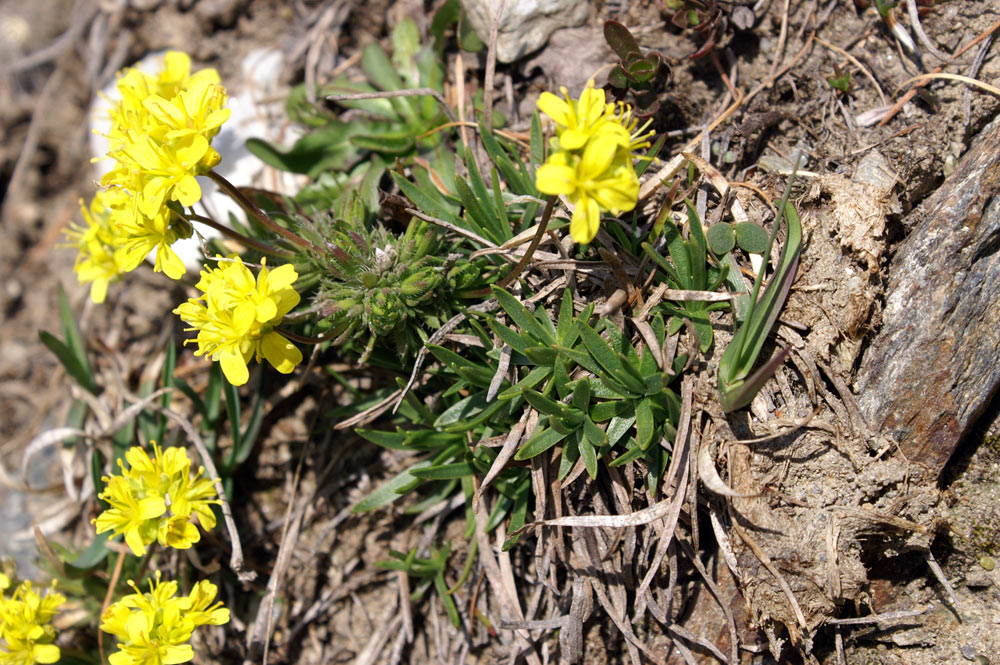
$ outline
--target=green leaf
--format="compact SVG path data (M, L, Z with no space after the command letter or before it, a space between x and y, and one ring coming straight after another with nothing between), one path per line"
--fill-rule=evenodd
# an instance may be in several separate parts
M98 534L86 549L81 552L73 561L68 562L68 566L80 572L91 570L106 559L109 553L108 544L108 539L106 534Z
M426 191L418 187L397 172L391 171L391 176L406 197L413 202L416 208L431 216L439 218L456 225L461 225L455 212L456 207L452 205L436 190Z
M588 325L582 321L578 321L577 326L580 332L583 343L589 353L605 371L613 374L622 371L622 364L618 353L612 349L604 339Z
M724 222L720 222L709 227L707 234L708 245L713 254L717 256L722 256L731 251L736 246L736 235L731 224Z
M466 462L455 462L457 463L442 464L419 469L410 469L413 476L422 480L442 480L459 478L466 476L474 475L476 471L472 465Z
M89 378L89 382L79 384L91 392L95 392L96 386L79 330L65 291L60 284L58 291L60 318L65 344L77 360L79 365ZM94 386L93 390L87 386Z
M513 386L501 392L497 395L497 399L502 400L508 400L523 393L524 389L533 388L540 383L552 373L550 367L536 367L529 372L523 379Z
M629 54L634 52L638 53L640 50L639 46L632 34L622 23L612 20L606 20L604 27L604 35L607 42L611 49L623 60L627 58Z
M594 447L599 448L607 443L607 437L604 431L593 422L590 418L586 418L584 422L583 431L585 437Z
M547 327L541 325L538 321L517 298L502 288L491 286L492 294L498 301L500 305L522 332L527 332L540 342L544 344L555 344L555 335L550 333Z
M577 436L577 442L581 457L588 474L591 479L596 479L598 468L598 463L597 452L594 444L586 434L586 430L584 430L584 436Z
M653 441L653 437L655 426L650 399L644 399L639 401L636 407L636 439L638 444L641 449L646 450Z
M621 416L613 417L605 432L609 445L614 445L629 431L636 420L636 416Z
M384 132L386 133L360 134L351 137L350 142L358 148L387 155L403 155L412 151L415 146L415 140L409 132Z
M406 488L420 482L412 473L426 467L430 464L430 460L424 460L415 463L375 490L352 507L351 512L355 514L371 511L383 507L392 503L402 496L401 492Z
M741 249L749 253L762 254L766 251L768 243L768 234L761 226L752 222L742 222L735 225L735 238Z
M628 401L617 399L614 400L592 404L589 411L589 418L596 422L603 422L623 413L628 409Z
M523 394L527 402L541 414L557 417L564 417L568 414L566 405L552 400L538 392L533 390L525 389Z
M515 459L521 461L530 459L542 453L551 448L567 437L567 434L558 432L539 424L538 428L515 455Z
M71 349L49 333L44 331L39 331L39 339L48 349L54 353L69 375L83 388L94 394L99 390L94 383L89 368L82 367L78 358Z

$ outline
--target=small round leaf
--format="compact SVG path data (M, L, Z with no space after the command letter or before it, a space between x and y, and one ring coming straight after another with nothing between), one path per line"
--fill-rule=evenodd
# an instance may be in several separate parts
M721 222L713 225L707 229L707 238L709 247L714 255L721 256L729 252L734 248L736 241L736 235L731 224L725 222Z
M767 232L760 226L751 222L742 222L735 225L736 237L736 241L743 250L749 253L762 254L767 250L768 238Z

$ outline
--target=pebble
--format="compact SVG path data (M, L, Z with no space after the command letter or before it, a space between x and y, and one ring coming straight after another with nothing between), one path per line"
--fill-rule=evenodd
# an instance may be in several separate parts
M995 562L993 558L989 556L983 556L979 561L980 566L985 570L992 571L995 567Z

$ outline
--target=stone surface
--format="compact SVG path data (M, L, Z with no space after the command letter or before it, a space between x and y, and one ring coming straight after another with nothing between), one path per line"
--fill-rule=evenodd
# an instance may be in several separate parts
M553 32L561 28L578 26L587 18L588 3L571 0L506 0L503 4L503 10L498 24L497 61L504 63L510 63L542 47ZM484 43L488 43L492 20L498 6L498 0L462 0L462 6L471 25Z
M903 222L911 231L892 259L882 327L863 358L856 386L859 405L873 428L896 438L905 457L938 474L988 403L1000 380L1000 204L1000 122L994 121L980 135L944 184Z

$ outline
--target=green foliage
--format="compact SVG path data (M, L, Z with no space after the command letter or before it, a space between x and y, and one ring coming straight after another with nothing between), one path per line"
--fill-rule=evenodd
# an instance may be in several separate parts
M284 149L258 139L249 139L247 148L264 162L279 169L306 174L314 180L331 173L346 175L346 182L363 183L362 196L370 210L377 207L377 183L394 159L408 159L431 151L442 143L442 135L437 129L449 121L439 102L430 94L360 99L343 99L356 94L403 91L422 87L443 93L444 70L433 48L421 45L416 25L411 19L405 19L396 26L391 37L393 50L391 55L375 43L369 44L362 53L361 66L366 80L354 81L343 75L316 90L316 98L321 101L331 99L335 105L349 112L349 117L343 118L323 104L310 100L304 85L298 86L289 97L286 106L289 117L311 129L290 148ZM329 199L336 200L345 188L345 178L329 177L323 186ZM304 191L308 197L316 197L316 184Z
M801 224L796 210L787 200L790 191L786 191L764 255L765 262L756 278L750 300L749 311L720 360L718 379L719 398L725 411L731 411L747 405L787 356L789 349L782 350L751 375L766 338L773 326L787 297L796 273L802 238ZM782 218L787 224L787 237L776 270L759 301L757 297L767 265L767 259Z
M659 106L658 95L669 78L670 71L663 58L658 52L650 51L643 53L630 31L622 24L613 20L606 20L604 27L604 35L608 44L618 57L619 61L608 75L608 82L616 92L618 98L622 100L629 91L633 92L636 109L640 114L650 116L656 112Z
M675 224L663 223L663 232L670 258L669 262L647 241L642 246L645 253L664 273L666 282L674 289L702 291L715 291L726 279L729 270L726 264L709 265L708 260L708 239L705 234L699 216L690 202L686 201L689 235L686 241L681 230ZM699 300L688 300L675 303L665 303L662 309L674 317L670 322L670 334L676 333L680 328L684 318L692 323L699 337L701 351L705 353L711 346L714 338L708 313L728 306L723 302L710 304ZM664 216L670 211L664 210Z
M461 628L461 622L456 604L452 595L454 591L448 588L444 577L450 552L450 546L447 542L443 547L434 550L430 558L417 557L417 547L405 554L395 550L390 551L391 559L376 562L376 566L384 569L401 571L420 580L410 595L410 602L418 602L432 585L437 593L453 626L457 628Z
M707 55L716 45L727 22L716 0L665 0L665 6L668 11L672 12L670 21L675 27L693 32L702 42L701 47L688 57L694 59Z
M834 75L826 79L830 87L838 91L843 94L848 94L852 88L851 74L849 70L840 70L838 65L834 62Z

